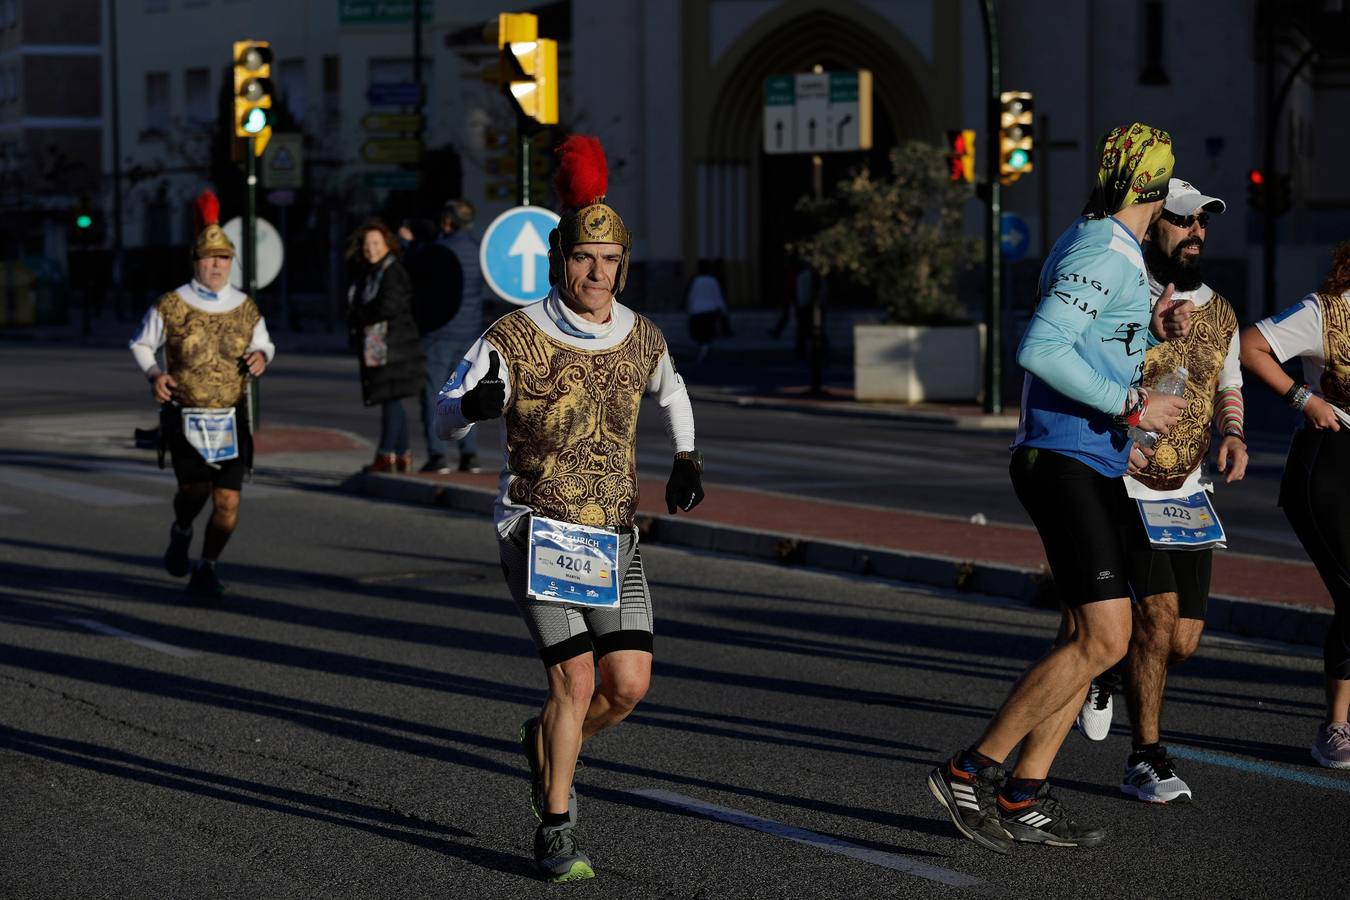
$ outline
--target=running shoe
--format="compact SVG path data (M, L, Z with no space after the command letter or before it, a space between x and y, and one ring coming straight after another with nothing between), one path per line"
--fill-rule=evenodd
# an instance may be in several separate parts
M595 874L590 860L578 844L574 823L550 827L540 824L535 832L534 845L535 862L542 875L552 883L570 882L593 878Z
M1142 801L1161 804L1190 802L1193 798L1189 787L1177 774L1165 748L1161 748L1158 754L1132 754L1127 759L1123 778L1120 788L1123 793Z
M996 800L999 791L1006 780L1006 775L1000 767L990 766L972 774L961 769L954 758L932 770L927 781L931 793L946 810L958 831L985 848L1004 854L1012 850L1011 836L1001 823Z
M190 527L185 533L180 533L175 522L171 527L169 544L164 556L163 562L166 570L171 576L180 577L188 575L191 570L191 564L189 553L193 532Z
M452 471L446 458L443 454L432 454L419 471L423 473L448 474Z
M1113 706L1112 693L1109 687L1101 685L1095 680L1091 683L1086 697L1076 718L1076 724L1085 737L1093 741L1103 741L1108 735L1112 724Z
M538 727L538 717L532 717L522 722L518 739L531 774L531 791L530 796L531 808L537 820L541 821L546 797L544 787L542 765L537 755L535 733ZM577 824L577 799L574 785L569 791L569 799L568 808L569 824L573 825Z
M1312 756L1320 766L1339 769L1350 769L1350 723L1343 721L1320 725L1316 740L1311 749Z
M1049 783L1044 781L1033 798L1018 802L1010 801L1001 795L996 799L1002 826L1015 841L1065 847L1094 847L1102 843L1105 834L1102 829L1079 825L1070 819L1067 812L1057 798L1052 795Z
M193 595L209 599L217 599L223 596L226 589L216 573L214 564L202 561L195 566L192 571L192 576L188 584L188 589Z

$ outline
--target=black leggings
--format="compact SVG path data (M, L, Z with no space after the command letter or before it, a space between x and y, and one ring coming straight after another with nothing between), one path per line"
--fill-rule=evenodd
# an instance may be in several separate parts
M1291 446L1280 490L1280 503L1291 526L1320 575L1334 603L1335 613L1324 647L1325 673L1331 679L1350 680L1350 431L1343 425L1340 431L1304 429L1296 433Z

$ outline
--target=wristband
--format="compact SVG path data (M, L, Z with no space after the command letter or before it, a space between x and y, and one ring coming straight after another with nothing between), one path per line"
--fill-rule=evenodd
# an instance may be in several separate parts
M1116 423L1128 427L1138 426L1147 407L1147 400L1148 394L1146 390L1141 388L1130 388L1124 411L1116 417Z
M1308 390L1308 384L1304 383L1294 382L1288 390L1282 395L1284 400L1291 406L1297 406L1300 392Z
M1304 384L1299 386L1291 402L1292 406L1299 411L1303 411L1312 395L1312 393L1308 385Z
M685 459L693 462L696 470L701 476L704 466L703 454L697 450L691 451L679 451L674 454L674 459Z
M1222 437L1234 437L1241 441L1245 446L1247 443L1244 435L1241 431L1229 429L1223 432Z

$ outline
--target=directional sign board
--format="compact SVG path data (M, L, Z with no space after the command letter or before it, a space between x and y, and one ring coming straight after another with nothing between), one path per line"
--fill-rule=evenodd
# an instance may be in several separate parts
M264 218L258 216L256 224L257 261L255 267L255 275L259 290L272 283L280 272L284 258L284 245L278 230ZM242 267L242 218L234 217L223 224L223 229L237 249L230 271L230 283L237 289L244 290Z
M273 189L300 189L303 185L303 135L296 133L274 133L271 138L263 154L263 182L266 187Z
M374 132L416 132L424 126L424 116L413 113L368 113L362 117L362 128L367 131Z
M1026 256L1030 242L1030 229L1027 222L1015 213L1003 212L1001 218L1001 237L1002 259L1008 262L1018 262Z
M421 141L414 139L390 138L374 138L364 142L361 149L362 158L367 162L396 164L421 162L423 153L423 146Z
M489 286L501 298L517 305L527 305L543 298L548 292L548 234L558 225L559 216L546 208L530 206L518 206L503 212L488 227L483 236L480 247L480 263L483 275Z
M867 70L841 72L803 73L767 76L764 88L764 149L766 153L813 153L866 150L872 147L872 74Z
M415 82L370 84L367 91L367 102L373 106L415 106L420 102L422 86Z
M796 151L795 77L791 75L770 75L765 82L764 147L766 154L791 153Z

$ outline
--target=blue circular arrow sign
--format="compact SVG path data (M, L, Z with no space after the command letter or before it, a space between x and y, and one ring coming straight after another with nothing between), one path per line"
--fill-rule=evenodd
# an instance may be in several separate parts
M1001 238L1002 258L1007 262L1018 262L1026 256L1030 241L1030 229L1028 223L1015 213L1003 212L1001 216Z
M548 235L557 225L560 216L547 209L533 206L518 206L503 212L488 227L480 244L480 263L484 277L491 289L504 300L519 305L527 305L543 298L549 292L548 267Z

